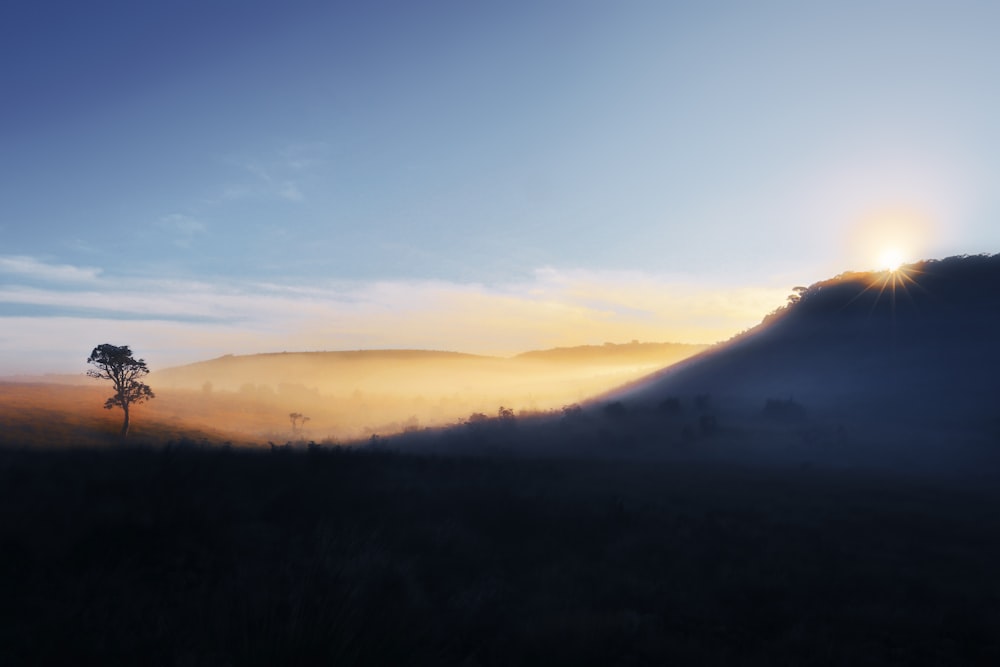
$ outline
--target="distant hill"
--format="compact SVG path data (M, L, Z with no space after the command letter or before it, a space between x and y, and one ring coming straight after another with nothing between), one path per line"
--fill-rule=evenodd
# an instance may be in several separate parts
M706 349L706 345L634 342L626 344L569 347L527 352L510 358L439 351L413 350L380 350L301 352L246 355L231 355L192 364L155 371L150 377L150 382L165 387L198 389L208 382L216 389L238 390L246 384L277 386L291 383L326 391L376 390L391 393L425 393L429 388L451 383L453 391L460 391L471 382L478 384L483 377L489 382L530 382L544 364L573 365L573 369L555 371L580 378L595 373L607 373L609 368L630 372L643 368L649 370L673 363Z
M74 374L50 374L36 375L20 374L4 376L0 376L0 383L37 384L78 385L85 385L89 386L93 385L93 379L87 376L84 372Z
M619 364L628 363L645 364L658 362L672 363L691 356L708 348L708 345L669 343L646 343L634 341L627 344L606 343L600 346L592 345L554 348L545 350L527 352L517 355L514 359L524 361L540 361L554 363L589 364Z
M797 403L807 409L851 420L862 419L917 430L927 428L966 428L982 431L996 428L1000 400L1000 255L977 255L925 261L905 266L894 272L851 272L794 291L789 305L769 315L761 325L732 340L609 395L608 399L652 404L672 396L710 395L764 408L768 399Z
M437 376L452 373L458 368L479 372L487 368L498 366L503 360L498 358L451 352L412 350L363 350L355 351L294 352L245 355L228 355L214 359L156 371L150 376L150 382L161 386L179 388L200 388L208 381L217 389L238 389L246 383L276 387L284 383L323 388L335 386L344 390L364 389L373 384L382 384L385 373L398 370L397 387L405 385L413 374Z

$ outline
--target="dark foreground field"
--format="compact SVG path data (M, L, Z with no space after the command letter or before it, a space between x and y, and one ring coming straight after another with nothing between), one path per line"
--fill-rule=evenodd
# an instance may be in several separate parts
M0 664L299 665L743 664L764 665L1000 664L1000 495L987 488L964 488L863 473L739 468L720 464L436 458L353 450L264 451L174 447L156 450L0 451Z

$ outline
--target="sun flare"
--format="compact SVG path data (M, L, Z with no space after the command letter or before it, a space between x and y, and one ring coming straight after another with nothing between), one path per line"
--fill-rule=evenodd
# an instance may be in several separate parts
M902 251L898 248L894 247L884 249L879 255L878 260L878 269L893 272L898 271L905 261Z
M925 254L934 234L935 223L928 215L910 207L898 206L871 210L857 219L846 236L856 262L867 270L896 273L908 263L913 262Z

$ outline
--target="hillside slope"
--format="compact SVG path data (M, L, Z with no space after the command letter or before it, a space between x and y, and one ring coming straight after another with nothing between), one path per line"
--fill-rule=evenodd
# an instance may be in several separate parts
M886 416L914 427L955 426L983 427L991 423L1000 403L1000 255L978 255L926 261L906 266L895 272L850 273L797 290L786 307L772 314L759 326L733 340L611 394L610 399L652 404L671 396L708 394L760 407L769 399L793 400L811 409L871 420Z

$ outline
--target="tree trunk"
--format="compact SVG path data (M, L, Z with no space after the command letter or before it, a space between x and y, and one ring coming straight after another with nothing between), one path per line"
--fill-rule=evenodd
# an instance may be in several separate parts
M125 440L128 434L130 422L129 416L129 412L128 407L123 407L124 415L123 425L122 426L120 436L122 440Z

